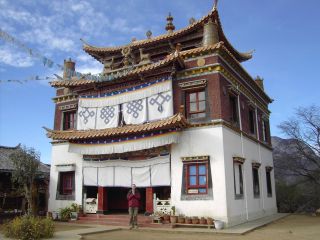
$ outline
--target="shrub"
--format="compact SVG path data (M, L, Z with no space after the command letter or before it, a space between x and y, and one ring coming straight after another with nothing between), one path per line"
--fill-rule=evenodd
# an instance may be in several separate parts
M50 219L44 219L37 217L28 216L24 216L22 217L18 217L9 222L4 225L4 233L6 237L15 239L28 240L35 240L43 238L52 238L54 233L54 225L52 220Z
M71 215L71 212L74 210L70 207L64 207L66 208L61 208L60 210L61 220L64 221L68 221L70 219Z

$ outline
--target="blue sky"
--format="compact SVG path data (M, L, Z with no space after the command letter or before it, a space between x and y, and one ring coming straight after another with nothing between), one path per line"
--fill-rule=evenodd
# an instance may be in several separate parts
M76 60L77 71L96 73L102 71L102 66L82 51L81 37L92 45L101 46L121 45L130 42L133 37L140 39L145 38L145 33L150 29L155 36L164 33L165 21L168 12L172 12L176 29L185 27L191 17L198 19L209 12L213 4L213 0L110 0L100 1L60 0L48 1L14 0L16 1L0 0L0 28L28 46L57 63L62 64L64 59L71 58ZM273 135L282 136L276 126L292 115L296 107L319 104L320 77L318 71L320 67L319 57L320 53L320 1L314 0L300 1L294 0L261 1L253 0L220 0L218 8L225 33L231 43L240 51L255 49L254 58L243 64L252 76L261 75L265 80L265 90L275 101L270 105L271 115L271 130ZM0 39L0 110L0 145L13 146L21 143L40 151L42 161L49 164L51 151L50 139L46 137L42 126L53 128L54 105L51 99L55 93L46 81L30 81L22 84L2 81L11 80L24 80L36 75L43 77L52 77L54 72L60 74L58 69L45 68L40 59L31 57L24 51L15 46Z

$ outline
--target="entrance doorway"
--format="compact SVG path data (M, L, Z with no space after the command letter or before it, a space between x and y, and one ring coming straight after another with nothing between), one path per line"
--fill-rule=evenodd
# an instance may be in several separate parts
M121 213L128 212L128 205L127 194L130 189L131 188L117 187L108 187L107 190L107 200L108 210L112 213ZM145 188L137 188L141 196L140 201L140 203L139 212L144 213L146 209L146 192Z

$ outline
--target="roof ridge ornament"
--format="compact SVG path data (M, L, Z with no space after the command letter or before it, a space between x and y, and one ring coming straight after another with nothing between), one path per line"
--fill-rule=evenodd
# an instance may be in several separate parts
M165 29L166 29L168 34L173 33L173 32L175 29L175 27L173 23L173 19L174 19L171 14L171 12L169 12L169 14L167 18L167 24Z
M214 0L213 10L217 10L218 2L218 0Z

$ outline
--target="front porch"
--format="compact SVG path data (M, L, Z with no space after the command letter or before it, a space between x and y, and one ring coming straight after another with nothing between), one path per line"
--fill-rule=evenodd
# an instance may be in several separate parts
M94 187L88 186L84 188L84 213L90 215L94 214L101 215L119 214L128 212L128 207L127 194L130 188L124 187ZM158 211L167 212L171 210L170 199L171 190L170 186L166 186L162 187L144 187L137 188L141 195L139 211L140 214L149 215L153 213ZM164 199L166 200L159 200Z

